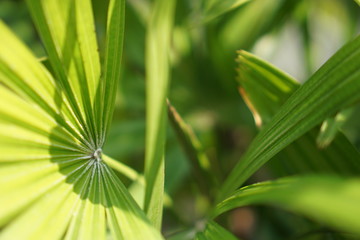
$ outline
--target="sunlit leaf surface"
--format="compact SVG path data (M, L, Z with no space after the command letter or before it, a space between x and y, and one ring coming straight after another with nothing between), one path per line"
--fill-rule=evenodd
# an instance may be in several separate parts
M0 193L0 217L0 239L162 239L160 232L155 229L109 165L134 180L138 174L131 169L110 161L115 161L108 158L103 160L102 149L114 106L116 86L120 76L124 23L124 0L111 0L109 6L105 62L103 70L101 68L95 31L91 1L46 1L28 0L28 5L48 54L51 67L51 72L36 59L32 54L11 32L4 24L0 23L0 92Z

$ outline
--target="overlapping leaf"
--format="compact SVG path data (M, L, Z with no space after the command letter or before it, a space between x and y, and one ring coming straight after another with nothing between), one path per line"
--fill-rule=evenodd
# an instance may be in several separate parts
M333 129L328 129L324 132L320 131L323 137L323 141L329 142L338 133L337 138L331 145L324 149L320 149L316 143L318 139L317 136L320 127L316 127L291 144L278 154L270 166L277 165L278 173L282 172L287 175L297 173L307 173L312 172L333 173L343 175L357 175L360 171L360 155L343 134L338 132L337 127L341 124L340 120L343 113L339 113L336 117L337 121L330 119L326 120L323 124ZM282 105L300 85L287 75L268 63L245 51L241 51L238 58L239 66L238 72L239 74L240 92L251 110L258 126L261 127L269 122Z
M317 142L318 146L323 148L329 146L335 138L338 133L340 129L345 123L348 118L349 118L353 111L353 110L354 109L350 108L342 111L336 114L336 116L332 118L328 118L328 119L324 121L321 127L320 132L317 138Z
M238 187L242 185L246 179L250 176L266 162L285 147L325 119L331 116L337 112L352 105L360 100L358 93L360 89L360 37L358 37L342 48L330 59L304 84L291 96L274 117L262 130L252 143L242 158L232 171L222 187L218 197L218 201L222 200Z

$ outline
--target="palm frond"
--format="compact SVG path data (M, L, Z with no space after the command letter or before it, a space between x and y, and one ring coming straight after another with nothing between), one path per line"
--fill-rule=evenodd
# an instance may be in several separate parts
M0 84L0 126L2 130L0 136L0 167L1 198L0 203L3 207L0 212L1 239L107 239L108 237L116 239L162 239L160 232L155 229L117 176L102 158L102 149L114 106L116 86L119 79L124 25L124 0L110 0L108 28L109 29L104 73L102 78L92 10L91 1L38 1L28 0L28 4L49 56L53 76L11 32L4 24L0 23L1 38L0 43Z
M223 199L238 187L242 185L245 180L276 154L306 132L318 124L342 109L346 108L359 101L359 97L357 93L360 87L359 76L359 62L360 54L359 50L360 42L360 37L358 37L343 47L331 58L304 84L289 98L270 122L261 131L242 158L233 170L225 182L218 196L218 200Z

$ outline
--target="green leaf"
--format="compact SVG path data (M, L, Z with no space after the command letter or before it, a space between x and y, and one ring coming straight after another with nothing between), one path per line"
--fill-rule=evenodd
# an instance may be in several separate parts
M93 12L91 4L91 1L85 0L75 1L76 14L76 22L77 38L79 42L79 46L85 74L86 79L88 84L90 100L91 104L94 104L95 96L97 92L100 76L100 62L99 58L98 47L95 32L95 28L93 16Z
M25 161L31 159L46 159L51 157L52 155L49 151L52 148L53 157L61 156L65 154L70 154L75 157L79 157L87 154L87 150L78 139L73 136L64 128L57 128L57 122L40 109L30 104L16 95L8 89L0 85L0 92L2 101L0 103L0 129L2 130L0 134L0 147L1 151L0 160L5 162L18 161Z
M0 22L0 30L0 114L0 197L0 224L1 230L0 239L105 239L109 237L115 239L163 239L159 231L154 228L145 214L136 203L118 177L102 158L101 143L97 134L106 135L99 127L95 114L101 114L98 110L108 108L111 101L109 85L97 86L100 72L90 1L41 1L29 0L28 4L49 54L49 60L52 65L53 77L46 69L14 35ZM121 54L117 53L111 54L116 60L109 57L107 66L119 67ZM115 20L111 14L110 26L122 29L123 23L123 15ZM112 0L110 6L110 10L119 13L117 6L123 7L124 1ZM108 76L106 78L115 83L119 79ZM110 75L117 69L108 69ZM121 39L108 41L120 43ZM100 96L107 100L102 102ZM99 95L100 89L105 91ZM72 24L66 25L69 20ZM69 46L67 40L73 45Z
M105 211L106 213L106 220L112 236L117 239L162 239L159 233L152 227L142 211L138 207L125 188L118 180L114 174L106 165L84 160L80 166L73 164L66 168L60 168L60 171L55 171L55 175L46 174L47 177L41 177L39 181L32 180L32 184L25 182L23 189L18 185L16 189L12 188L1 189L5 196L0 199L0 202L9 205L9 200L14 206L14 201L19 203L15 213L10 212L13 215L2 215L2 217L13 218L14 214L24 210L24 205L28 206L20 217L11 222L9 226L5 228L0 237L4 238L10 237L21 239L25 236L40 239L58 238L66 231L66 238L71 239L83 238L90 239L105 239L106 226L105 221ZM46 229L53 226L62 226L62 228L52 231ZM27 194L27 198L25 204L22 196L28 191L32 194ZM2 175L1 183L7 184L9 182L3 179L7 176ZM43 212L46 208L46 213L42 214L41 217L36 217L39 212ZM32 223L32 228L27 227L30 220ZM18 178L18 181L28 176ZM134 231L134 229L141 229L141 231ZM31 197L35 194L39 196ZM34 197L36 201L33 205ZM60 234L57 238L55 234ZM9 211L6 208L5 213Z
M282 175L287 175L297 173L310 172L333 173L344 175L357 175L360 170L360 155L355 148L346 138L341 132L332 144L325 149L319 149L317 142L317 135L319 128L315 127L280 152L271 163L270 167L279 173L285 170ZM287 75L268 63L249 53L244 51L240 51L238 59L239 67L238 71L239 73L238 79L240 84L240 92L252 112L257 124L260 128L268 123L276 113L280 109L282 105L300 85ZM329 135L325 136L328 141L338 132L337 128L340 123L339 118L332 126L332 131ZM331 120L326 120L326 123ZM330 133L327 130L326 134Z
M289 174L308 173L328 173L344 176L358 176L360 168L360 158L359 153L355 147L351 143L342 133L339 133L336 138L330 146L324 149L319 148L317 145L316 138L318 135L318 128L311 130L278 153L268 165L275 167L275 171L281 176L288 176Z
M0 86L2 100L13 102L11 111L0 105L1 126L13 131L1 131L0 138L2 153L0 157L0 190L2 194L0 198L0 203L3 207L0 212L0 225L11 224L3 230L0 236L4 238L8 237L21 239L30 236L37 239L51 239L58 238L65 232L70 221L68 235L70 240L82 236L87 239L105 239L106 227L104 217L109 210L112 214L107 217L107 221L110 225L110 230L117 229L112 232L116 238L123 237L127 239L161 239L160 235L150 224L143 213L117 178L107 166L101 162L92 161L91 156L86 156L75 142L71 142L67 134L60 128L52 134L50 129L57 124L49 120L48 116L39 109L28 104L5 88ZM122 219L130 225L113 225ZM46 213L40 218L35 216L44 211L46 208ZM136 227L143 229L137 233L132 228ZM33 224L28 228L30 220ZM13 114L19 112L23 115ZM103 193L104 197L99 198Z
M205 6L204 16L203 17L205 22L211 21L212 20L227 12L228 12L248 2L250 0L208 0L206 5Z
M323 122L323 123L320 129L320 132L317 138L317 143L319 147L323 148L328 147L335 138L339 131L351 114L352 114L353 110L351 107L350 109L346 109L336 114L337 115L333 118L329 118Z
M16 37L1 21L0 24L0 31L2 36L0 40L0 82L4 84L26 100L37 105L55 119L58 123L63 125L71 134L85 145L90 146L84 139L84 136L76 121L73 114L67 104L67 100L64 100L65 107L59 105L62 94L59 88L57 89L55 80L45 68L38 62L36 58Z
M215 217L226 211L239 207L256 204L269 204L304 215L313 219L319 221L343 231L346 231L360 236L360 222L358 218L360 211L360 205L358 204L360 200L360 179L356 178L352 179L344 179L336 177L324 176L309 176L307 177L300 177L286 178L278 180L259 183L244 187L233 193L230 197L218 204L212 216Z
M101 98L99 99L99 103L104 102L102 106L102 114L99 120L103 128L103 134L102 139L105 140L105 135L108 131L111 122L115 104L116 91L120 77L121 71L121 64L123 48L124 37L125 17L125 0L110 0L109 5L107 23L107 28L105 57L103 86Z
M126 165L120 162L113 159L106 155L103 155L103 160L113 169L117 171L126 177L133 181L135 181L141 179L143 183L143 176L138 173L133 169Z
M239 66L237 71L238 73L239 91L252 113L257 127L260 128L267 124L291 95L300 85L290 76L268 63L248 52L242 50L238 52L238 56L237 61Z
M232 171L222 187L218 197L218 201L225 198L233 191L240 186L259 168L285 147L325 119L331 116L342 109L346 108L359 101L360 99L357 93L360 89L360 50L360 36L355 39L342 48L332 57L304 84L291 96L274 117L262 130L254 140L239 162Z
M146 50L146 93L147 97L146 102L147 115L146 120L146 134L145 173L145 181L146 185L145 192L144 208L147 215L156 228L160 229L161 225L163 203L164 185L164 151L166 124L166 100L169 81L169 62L170 40L173 23L175 4L176 0L156 0L153 5L152 16L147 29Z
M209 221L206 225L205 230L202 232L197 233L195 240L216 240L221 239L231 240L235 240L239 239L237 238L228 231L213 221Z
M55 74L56 82L56 88L61 89L68 100L68 103L62 101L63 98L59 98L58 103L59 107L66 107L73 115L72 123L77 124L77 128L82 129L82 134L88 139L95 150L98 148L93 146L99 144L95 142L95 124L93 120L94 115L90 100L89 86L89 82L86 78L84 67L84 63L87 61L82 58L77 29L76 18L77 7L74 1L68 0L61 1L27 0L27 4L38 31L46 49L52 68ZM89 12L84 15L92 14ZM83 9L88 11L91 9Z
M213 174L211 167L211 163L204 150L199 140L193 131L190 125L185 122L176 110L171 104L170 101L167 101L168 109L168 114L170 122L182 146L192 165L195 176L196 181L199 186L199 190L204 192L206 194L210 194L211 186L216 186L217 182Z
M87 0L79 0L75 2L76 30L76 34L79 47L80 56L77 56L75 61L82 63L83 72L81 78L86 79L85 84L80 85L80 89L85 89L80 96L83 96L83 103L85 108L86 118L89 119L87 122L91 130L96 147L96 149L102 147L104 140L101 139L101 130L100 121L91 120L94 119L98 120L102 113L100 109L96 109L94 105L96 95L99 95L100 87L99 88L100 72L100 62L98 50L98 45L96 39L92 7L91 6L91 1Z
M128 166L104 154L103 154L102 158L107 165L121 174L129 179L133 181L132 185L128 188L130 193L131 193L140 206L144 206L143 205L145 186L144 176L140 174L135 170ZM172 201L170 197L167 193L165 193L164 198L164 206L168 207L172 205ZM139 197L141 194L142 198L140 200ZM137 195L133 195L133 194L133 193ZM139 203L141 202L142 204Z

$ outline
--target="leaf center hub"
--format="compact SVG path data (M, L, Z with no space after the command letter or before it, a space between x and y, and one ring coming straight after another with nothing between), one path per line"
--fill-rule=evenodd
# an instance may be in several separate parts
M95 161L100 162L102 161L102 150L103 149L99 148L93 153L92 157Z

